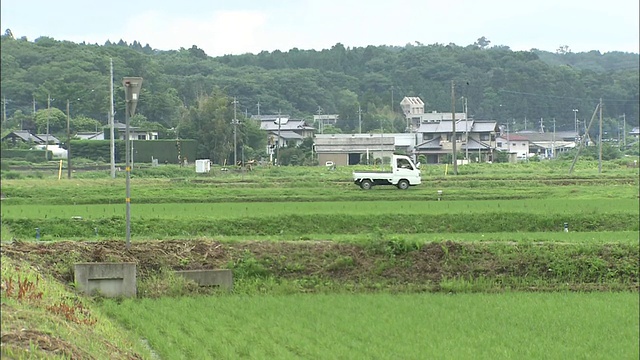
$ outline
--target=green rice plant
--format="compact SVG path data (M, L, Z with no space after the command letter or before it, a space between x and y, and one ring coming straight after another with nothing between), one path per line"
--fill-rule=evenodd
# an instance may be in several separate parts
M639 354L638 339L639 318L637 293L521 293L505 292L498 294L475 294L467 293L402 295L394 294L324 294L271 296L267 295L223 295L215 297L146 299L128 300L118 303L107 301L103 303L103 310L146 339L161 358L232 358L241 357L290 359L305 358L329 359L338 358L465 358L488 359L539 358L637 358ZM474 286L461 280L454 288ZM216 334L216 341L211 341L211 334Z

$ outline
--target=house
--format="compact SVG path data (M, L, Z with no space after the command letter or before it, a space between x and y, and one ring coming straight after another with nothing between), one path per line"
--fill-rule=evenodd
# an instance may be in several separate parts
M419 128L420 124L427 123L438 122L446 120L452 120L452 112L446 112L442 113L435 111L429 112L425 112L425 103L418 97L406 97L399 103L407 121L407 128L411 131L415 131ZM466 113L455 113L455 119L462 120L466 120L467 118Z
M26 130L17 130L11 132L4 136L1 140L3 142L7 141L11 143L12 146L16 146L19 143L23 143L42 144L43 140Z
M253 115L251 118L260 122L260 129L269 133L273 133L285 131L290 131L299 135L303 138L312 137L315 130L312 126L308 126L304 120L291 119L289 115L279 115Z
M629 133L628 135L637 139L640 138L640 128L638 127L634 127Z
M307 124L304 120L291 119L289 115L254 115L250 118L260 122L260 129L266 132L267 140L267 152L272 156L278 147L284 147L297 146L306 138L313 137L315 129Z
M573 131L547 132L521 131L521 132L514 133L525 138L529 141L529 156L535 155L546 158L553 158L560 152L571 150L576 147L577 132Z
M145 130L139 127L129 125L129 140L158 140L158 132L154 130ZM121 123L117 121L114 121L114 135L116 139L125 140L126 134L126 124ZM110 126L106 126L103 127L106 133L110 131ZM103 140L104 138L104 131L103 133Z
M362 163L373 163L375 159L379 159L389 157L396 151L396 134L315 134L314 145L315 151L318 155L319 164L322 165L329 161L339 166L350 165L354 165ZM404 135L413 135L411 134L401 134Z
M456 132L456 150L464 154L466 158L471 159L475 158L477 162L484 161L492 161L494 151L496 143L496 136L499 132L499 127L495 121L466 120L459 120L455 122ZM450 120L442 120L438 122L423 123L416 131L418 141L414 151L414 155L426 155L426 163L440 163L443 156L451 155L453 151L453 122Z
M76 133L75 138L82 140L105 140L104 136L104 132L80 132Z
M529 139L521 135L508 133L504 133L496 137L496 150L508 153L518 159L524 159L528 158L530 153L529 146Z
M54 136L50 134L32 134L26 130L18 130L10 132L1 139L2 142L9 141L15 147L18 143L27 143L37 145L49 143L50 144L55 144L57 145L61 143L59 139Z

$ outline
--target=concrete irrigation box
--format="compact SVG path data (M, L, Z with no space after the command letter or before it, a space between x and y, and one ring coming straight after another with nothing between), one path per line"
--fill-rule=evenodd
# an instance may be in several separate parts
M218 286L229 291L233 290L233 275L231 270L225 269L215 269L211 270L185 270L175 271L175 274L183 277L186 279L191 280L201 286Z
M75 281L79 288L87 294L92 294L96 292L106 297L115 297L119 296L130 297L135 297L137 292L136 273L136 263L75 263L74 274Z

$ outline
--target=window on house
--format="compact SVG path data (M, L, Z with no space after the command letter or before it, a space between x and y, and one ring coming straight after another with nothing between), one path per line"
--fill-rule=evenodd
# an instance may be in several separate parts
M137 138L139 140L146 140L146 135L138 135Z
M526 146L526 143L522 143L521 146L524 147Z
M501 142L497 142L497 147L501 147L499 148L503 147L503 143Z
M512 143L513 148L514 147L518 145L516 143Z
M434 134L424 133L423 136L423 140L430 140L434 138Z
M480 136L480 140L483 141L489 141L490 139L490 134L486 133L481 133Z

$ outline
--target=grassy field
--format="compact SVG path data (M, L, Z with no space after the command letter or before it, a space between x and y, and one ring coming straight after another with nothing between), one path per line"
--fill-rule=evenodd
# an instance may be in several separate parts
M632 199L594 199L590 200L578 199L528 199L507 201L501 200L454 201L364 201L322 202L263 202L211 203L138 204L132 205L132 217L137 218L151 217L164 218L227 218L269 216L281 216L307 214L340 214L371 215L404 213L414 215L469 213L512 212L525 212L534 214L601 213L621 212L638 214L638 199ZM1 208L2 219L17 218L67 218L78 216L89 219L94 219L123 214L125 210L124 204L111 205L8 205Z
M263 167L251 172L219 171L199 177L190 169L167 166L134 170L132 181L132 247L124 250L124 173L111 180L107 171L77 172L72 180L57 180L55 170L29 170L22 173L2 169L2 356L12 358L153 358L140 339L146 340L162 359L220 358L338 358L370 359L475 358L570 358L637 359L639 355L638 287L639 205L638 168L628 168L624 161L606 162L600 175L596 162L579 161L573 175L568 175L569 161L551 161L538 163L461 165L459 176L445 175L445 166L424 166L424 184L404 191L384 186L365 192L350 182L352 168ZM101 300L76 295L72 287L74 262L126 261L138 263L138 300ZM235 291L227 295L199 288L175 281L173 269L229 268L234 272ZM40 281L28 290L31 301L9 289L7 280ZM36 227L44 241L34 242ZM441 202L436 190L443 190Z
M105 312L148 341L162 359L221 358L334 359L338 358L359 359L542 359L592 358L597 359L638 359L639 303L637 293L505 293L501 294L348 295L234 296L129 300L121 302L106 301L101 305Z

